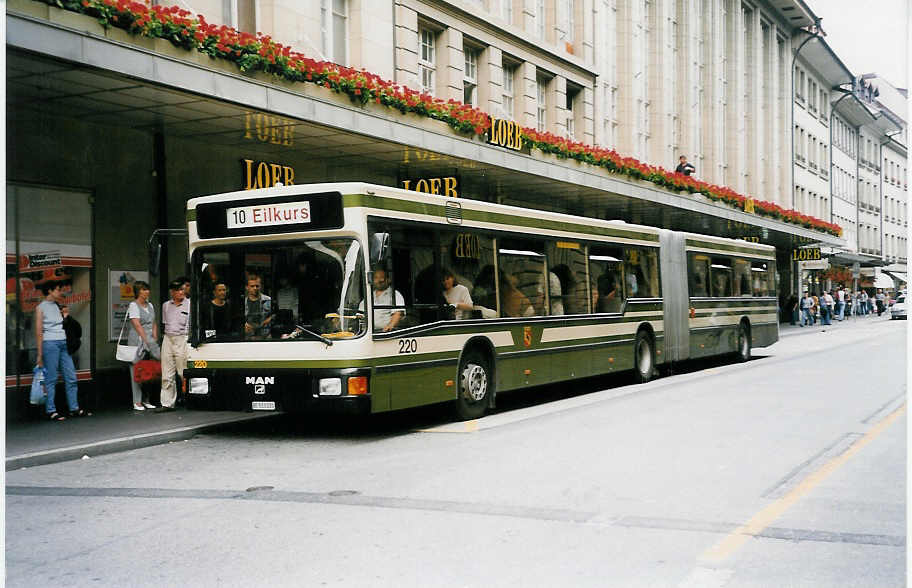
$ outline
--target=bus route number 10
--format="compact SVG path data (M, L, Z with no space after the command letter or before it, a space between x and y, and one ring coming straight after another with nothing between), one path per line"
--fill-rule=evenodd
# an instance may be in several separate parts
M416 339L412 338L412 339L398 339L399 349L399 354L403 354L416 353L418 345Z

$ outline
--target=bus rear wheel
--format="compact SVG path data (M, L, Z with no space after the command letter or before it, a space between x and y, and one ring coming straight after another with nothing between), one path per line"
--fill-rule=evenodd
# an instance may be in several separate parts
M738 362L748 362L751 358L751 342L749 330L746 324L742 322L739 327L737 345L736 358Z
M641 384L651 380L655 371L655 353L651 338L646 331L641 330L637 334L634 349L634 365L637 379Z
M486 357L477 351L467 351L459 365L458 375L459 387L455 407L458 420L470 420L479 418L483 416L488 406L493 389L490 364Z

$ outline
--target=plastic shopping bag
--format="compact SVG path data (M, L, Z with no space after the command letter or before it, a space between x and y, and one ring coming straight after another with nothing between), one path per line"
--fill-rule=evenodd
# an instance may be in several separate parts
M33 371L33 377L30 394L30 404L34 405L45 404L47 396L45 385L46 374L44 368L36 365Z

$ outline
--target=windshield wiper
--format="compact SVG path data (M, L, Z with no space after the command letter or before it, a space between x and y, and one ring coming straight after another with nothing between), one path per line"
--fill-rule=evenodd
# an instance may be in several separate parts
M333 346L333 340L317 333L308 329L302 325L296 324L295 328L316 338L328 346Z

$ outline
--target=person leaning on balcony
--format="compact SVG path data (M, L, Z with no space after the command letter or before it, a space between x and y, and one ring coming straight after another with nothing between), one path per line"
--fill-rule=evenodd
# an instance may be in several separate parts
M679 158L679 163L675 170L676 173L680 173L686 176L690 176L695 172L695 168L692 164L687 161L686 155L681 155Z

